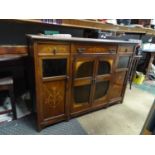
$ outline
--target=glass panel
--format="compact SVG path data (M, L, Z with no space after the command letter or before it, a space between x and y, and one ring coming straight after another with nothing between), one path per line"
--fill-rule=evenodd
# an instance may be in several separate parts
M95 94L94 98L97 99L104 97L107 93L109 87L109 83L111 82L108 81L100 81L102 82L97 82L95 88Z
M121 68L127 68L128 67L129 57L130 56L123 56L119 57L119 59L118 66L116 67Z
M56 76L66 75L67 63L67 59L44 59L42 64L43 72L43 77L47 77Z
M87 102L88 104L89 100L91 87L90 83L89 85L78 86L74 87L74 97L75 103L83 103Z
M76 76L75 74L76 78L78 78L87 77L92 76L93 72L93 62L91 61L79 61L77 62L76 63Z
M109 62L105 61L99 61L98 70L98 75L107 74L111 73L110 72L111 66Z

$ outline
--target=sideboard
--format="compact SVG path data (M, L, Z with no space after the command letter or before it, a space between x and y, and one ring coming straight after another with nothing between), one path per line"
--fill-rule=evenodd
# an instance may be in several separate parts
M110 106L117 103L122 103L127 83L127 78L131 67L135 49L137 42L128 41L99 39L81 38L60 38L42 35L27 35L29 47L29 62L30 76L32 88L31 93L36 107L38 130L40 130L46 126L84 114L92 111Z

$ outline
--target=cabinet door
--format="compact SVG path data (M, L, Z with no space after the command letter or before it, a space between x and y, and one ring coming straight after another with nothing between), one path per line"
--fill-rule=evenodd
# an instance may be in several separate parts
M119 100L122 95L123 92L122 92L124 84L125 79L127 72L125 71L118 71L120 72L115 72L113 76L113 82L112 87L110 92L110 96L109 94L111 100L117 100L118 99Z
M36 96L40 99L39 111L40 109L41 115L41 120L46 122L47 121L52 121L62 119L66 117L66 107L68 103L67 104L68 92L67 86L68 88L68 83L67 81L69 73L68 74L69 68L69 56L65 55L60 55L62 56L40 56L39 59L40 69L41 67L40 73L41 77L38 85L40 86L40 92L41 90L40 96Z
M72 91L72 100L71 109L72 113L80 111L82 111L89 108L91 104L91 99L92 83L94 72L95 58L94 58L90 56L83 55L81 56L76 56L74 57L73 66L73 81L72 86L73 84Z
M110 88L111 83L111 79L113 70L113 66L115 58L115 56L105 55L103 56L99 56L96 63L96 68L93 86L93 90L92 101L94 106L107 104L108 102L108 96Z
M125 89L124 89L126 85L126 81L127 75L129 68L130 63L131 55L118 55L117 59L114 73L113 77L111 90L110 93L110 97L111 101L119 100L123 97L123 93Z

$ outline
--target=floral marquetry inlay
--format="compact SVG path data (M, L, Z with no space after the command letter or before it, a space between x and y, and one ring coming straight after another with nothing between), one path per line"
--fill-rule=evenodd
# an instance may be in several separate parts
M44 85L43 90L45 95L44 102L45 104L49 106L49 107L54 109L63 102L64 98L63 100L63 96L62 91L58 88L60 87L55 87L49 88L45 86Z

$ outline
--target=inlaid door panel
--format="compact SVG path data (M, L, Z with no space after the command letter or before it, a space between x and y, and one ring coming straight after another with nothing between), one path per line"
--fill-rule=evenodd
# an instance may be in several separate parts
M39 84L40 86L41 94L40 98L41 102L40 108L42 112L42 118L41 116L42 121L50 120L61 117L67 117L66 106L68 103L68 96L69 68L69 56L65 55L57 56L52 56L48 55L46 56L40 56L39 59L39 64L41 69L40 72L40 80Z
M42 89L43 95L42 100L43 106L42 104L43 110L43 117L44 119L48 119L52 117L63 115L64 115L65 111L65 105L66 93L65 95L66 88L65 90L66 86L66 82L63 80L57 80L59 81L45 82L42 84Z

